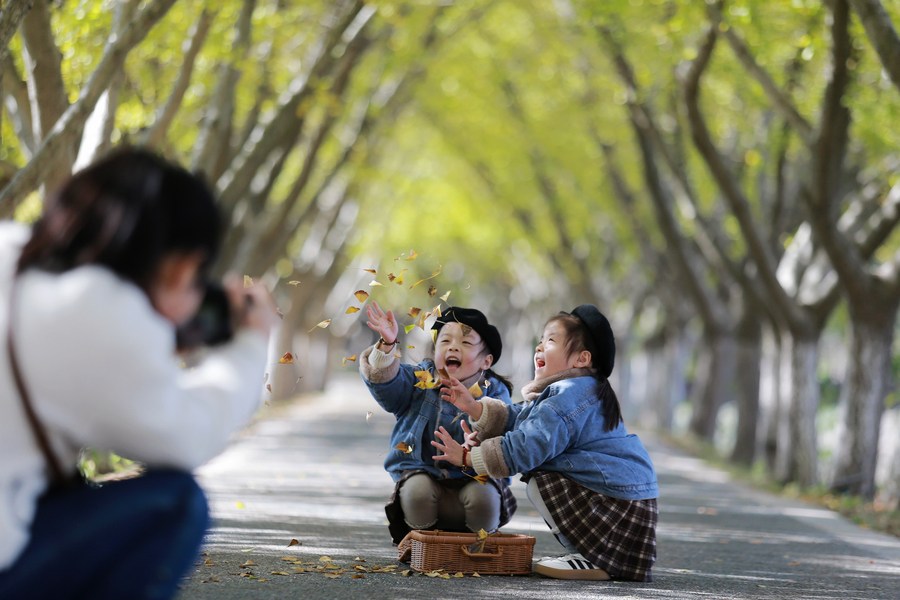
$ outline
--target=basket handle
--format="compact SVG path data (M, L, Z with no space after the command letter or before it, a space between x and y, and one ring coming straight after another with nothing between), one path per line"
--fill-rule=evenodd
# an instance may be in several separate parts
M503 550L502 546L496 546L497 552L473 552L469 550L469 547L464 545L460 547L462 552L465 556L475 559L482 558L497 558L503 556Z

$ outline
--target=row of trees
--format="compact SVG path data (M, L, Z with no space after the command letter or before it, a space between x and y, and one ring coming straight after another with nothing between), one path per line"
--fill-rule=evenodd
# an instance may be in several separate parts
M598 303L614 320L622 358L643 356L652 368L638 374L624 358L617 365L622 398L652 406L656 426L673 428L676 406L691 403L690 432L709 440L717 433L719 408L733 402L739 417L732 459L747 464L765 458L774 479L811 485L822 480L816 420L821 395L821 340L826 331L845 332L846 371L841 374L839 449L827 475L831 487L870 497L874 494L881 418L895 391L894 340L900 291L897 221L900 216L900 135L887 126L900 114L900 45L890 11L877 0L796 1L584 0L463 3L341 0L297 3L281 0L5 2L0 13L0 82L3 102L0 150L0 214L31 219L43 195L79 166L115 143L142 143L178 157L216 182L230 225L221 267L271 280L287 313L278 351L293 350L301 363L272 366L273 395L290 395L298 382L317 386L329 366L350 360L357 317L345 312L361 286L386 305L432 307L447 290L450 300L484 307L503 326L514 374L526 379L532 339L548 315L586 301ZM900 496L900 444L883 493L895 504Z

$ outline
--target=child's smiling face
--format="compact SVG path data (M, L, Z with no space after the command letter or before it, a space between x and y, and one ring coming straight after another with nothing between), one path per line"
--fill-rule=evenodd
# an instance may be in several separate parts
M445 368L450 375L459 380L463 381L490 367L492 363L492 357L486 350L485 345L480 335L472 328L456 322L446 323L440 330L435 343L435 364L438 369Z
M535 349L534 356L535 379L545 378L576 366L584 366L579 359L579 353L575 352L570 354L567 345L568 334L563 326L559 321L553 320L546 324L542 337Z

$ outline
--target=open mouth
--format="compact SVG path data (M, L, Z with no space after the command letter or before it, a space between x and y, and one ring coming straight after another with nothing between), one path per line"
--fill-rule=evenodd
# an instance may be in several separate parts
M449 357L445 359L445 367L448 369L452 369L456 370L463 364L458 358L454 357Z
M536 358L534 362L535 363L535 367L539 369L544 367L546 364L544 360L542 359Z

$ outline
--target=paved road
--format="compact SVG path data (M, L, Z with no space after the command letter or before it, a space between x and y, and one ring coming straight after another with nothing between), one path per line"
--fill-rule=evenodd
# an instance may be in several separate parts
M566 582L531 576L493 576L440 579L418 574L404 576L387 532L383 506L393 484L381 466L393 418L379 410L356 377L340 378L325 392L270 410L225 453L199 471L200 478L209 492L215 523L201 558L178 599L361 598L369 599L494 598L573 600L600 597L646 599L900 599L900 539L860 529L830 511L762 493L731 481L726 473L645 437L659 474L661 491L655 582L649 584ZM536 536L535 557L563 553L524 495L524 485L516 479L512 485L519 500L519 512L503 531Z

